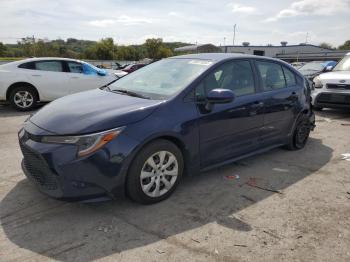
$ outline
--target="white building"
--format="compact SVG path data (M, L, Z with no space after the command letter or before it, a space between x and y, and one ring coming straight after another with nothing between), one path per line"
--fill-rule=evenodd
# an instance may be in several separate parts
M309 44L291 45L287 45L287 42L281 42L281 46L266 45L268 46L255 46L251 45L247 42L245 42L239 46L221 46L222 52L229 53L238 53L265 56L282 59L290 62L297 61L325 60L338 60L342 58L348 51L344 51L334 50L324 48L314 45Z

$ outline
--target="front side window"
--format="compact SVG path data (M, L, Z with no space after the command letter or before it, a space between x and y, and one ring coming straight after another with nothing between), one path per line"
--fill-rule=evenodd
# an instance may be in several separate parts
M207 93L214 89L227 89L232 90L237 97L245 95L254 94L255 92L254 75L249 61L243 60L241 61L234 61L228 62L220 66L205 77L196 89L195 95L197 101L204 100Z
M79 63L75 62L67 62L69 70L72 73L83 73L83 65Z
M296 79L295 74L285 67L283 67L283 70L286 81L287 87L295 86L297 83L296 84Z
M212 65L212 61L208 60L177 58L169 58L171 59L166 59L153 63L125 76L109 86L110 91L115 91L119 90L135 92L152 99L167 99L173 96L185 88L202 73Z
M59 72L63 72L63 67L61 62L59 61L38 61L40 62L35 62L35 69L38 70L46 71Z
M276 63L263 61L256 61L257 68L262 81L264 91L268 91L285 88L286 87L286 83L281 65L280 65Z

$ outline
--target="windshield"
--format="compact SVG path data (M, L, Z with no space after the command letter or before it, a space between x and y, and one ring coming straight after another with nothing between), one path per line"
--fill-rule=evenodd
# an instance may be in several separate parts
M335 66L335 67L333 71L350 71L350 55L346 56Z
M108 87L112 91L122 90L136 93L148 98L157 100L168 99L182 90L209 67L212 63L211 61L194 59L163 59L163 60L153 63L125 76L112 84Z
M324 65L323 62L312 62L308 63L299 68L299 70L306 70L317 71L321 71L324 69Z

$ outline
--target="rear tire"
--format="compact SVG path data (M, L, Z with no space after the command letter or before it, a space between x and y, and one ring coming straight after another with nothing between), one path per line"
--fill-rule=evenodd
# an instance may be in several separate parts
M9 97L9 101L13 108L20 111L27 111L31 110L35 108L39 99L38 95L35 89L31 87L25 86L21 87L17 87L12 90Z
M126 182L126 188L127 194L132 200L142 204L153 204L164 200L170 196L176 188L182 176L184 167L183 157L180 149L174 144L167 140L161 139L150 143L143 148L136 156L132 163L131 163Z
M318 111L322 111L323 109L323 107L313 106L312 105L313 110Z
M303 114L303 115L299 117L296 124L292 135L289 142L285 147L289 150L295 151L293 150L299 150L305 147L311 131L311 126L310 121L308 115Z

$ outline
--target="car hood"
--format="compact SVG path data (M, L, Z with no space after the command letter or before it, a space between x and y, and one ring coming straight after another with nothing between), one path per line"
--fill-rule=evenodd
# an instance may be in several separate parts
M53 133L61 135L86 134L110 129L122 126L142 120L152 113L162 101L144 99L110 92L98 89L80 93L61 98L54 101L44 107L36 113L30 118L30 122L41 128Z
M329 82L338 83L341 81L345 84L350 84L350 71L333 71L331 72L320 74L319 77L321 81Z
M304 76L311 76L319 74L321 71L307 70L299 70L300 73Z

